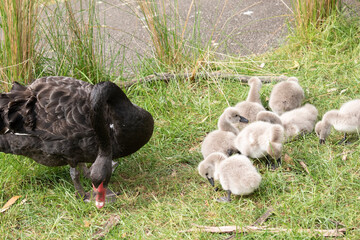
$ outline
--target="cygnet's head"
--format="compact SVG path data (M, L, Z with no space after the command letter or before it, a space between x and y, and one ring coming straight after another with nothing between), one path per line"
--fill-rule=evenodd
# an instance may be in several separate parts
M224 112L225 115L225 119L229 122L233 124L236 124L241 122L246 123L250 122L245 117L241 116L238 109L234 107L228 107Z
M319 142L320 144L324 144L326 139L330 134L331 130L331 127L326 125L324 121L319 121L315 126L315 132L316 134L319 138Z
M216 165L220 163L223 160L227 158L228 157L224 154L219 152L216 152L209 155L201 162L200 163L198 167L198 171L200 175L208 180L213 187L214 185L214 177L215 169Z

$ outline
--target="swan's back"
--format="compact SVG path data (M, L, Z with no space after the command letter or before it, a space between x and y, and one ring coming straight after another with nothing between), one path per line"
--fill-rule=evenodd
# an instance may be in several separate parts
M84 132L92 131L90 117L90 105L88 99L93 86L85 82L71 78L57 77L49 77L39 79L29 86L30 90L39 101L35 104L35 113L40 117L37 117L37 129L42 130L46 130L48 134L52 134L58 137L61 136L65 138L71 137L75 134L86 133Z
M301 106L302 102L304 98L304 92L302 88L299 84L297 78L291 77L286 81L278 83L274 86L271 92L269 100L269 106L271 110L279 115L283 114L284 112L292 110Z
M356 100L352 100L345 103L341 106L340 111L343 114L350 114L360 116L360 99L354 99Z

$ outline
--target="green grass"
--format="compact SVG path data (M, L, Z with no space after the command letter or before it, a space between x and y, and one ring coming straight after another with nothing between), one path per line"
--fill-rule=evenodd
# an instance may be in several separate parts
M0 161L0 207L14 195L23 196L5 212L0 213L0 235L2 239L90 239L113 214L121 217L119 224L111 229L105 239L225 239L229 234L215 234L200 232L182 233L178 231L194 228L192 224L215 226L232 225L244 226L250 225L270 207L274 207L274 213L264 225L271 227L295 229L288 233L251 233L241 237L245 239L323 239L319 235L295 231L300 228L319 229L337 228L333 221L342 222L348 229L360 226L360 185L359 136L352 136L353 145L340 146L336 144L343 136L333 130L325 145L319 145L315 132L284 145L283 155L288 154L295 164L285 164L277 171L269 171L261 164L256 162L263 179L260 188L250 196L233 198L232 203L220 204L214 200L223 195L224 191L214 192L206 180L197 173L197 165L202 160L200 145L206 133L215 129L218 118L225 108L246 98L249 86L233 81L220 81L215 78L196 82L178 81L145 83L137 84L125 91L133 102L151 112L155 120L154 134L149 143L133 155L119 159L119 166L113 175L109 186L112 190L122 192L116 201L99 210L92 204L85 203L76 198L68 167L50 168L40 165L25 157L1 154ZM312 30L312 41L290 38L288 45L262 56L212 63L213 71L218 70L253 75L285 75L298 77L306 95L305 101L313 104L319 109L319 119L328 109L337 108L350 99L359 98L360 54L360 27L356 21L336 16L328 19L322 30ZM264 106L268 106L267 99L274 84L263 84L261 95ZM359 239L360 229L347 231L346 239ZM305 161L310 174L306 174L299 161ZM91 190L91 183L84 178L83 183L87 190ZM69 73L59 67L55 73ZM264 69L258 66L265 62Z
M52 168L41 166L26 158L3 155L0 161L1 181L1 202L3 203L14 195L22 195L27 201L21 205L20 200L6 212L1 215L0 231L5 238L14 238L8 229L15 229L16 238L52 239L67 238L90 238L113 213L121 217L120 223L110 231L107 240L122 236L128 239L222 239L227 235L196 232L192 233L177 233L182 230L192 228L192 223L203 225L236 225L243 226L251 224L270 207L274 207L275 214L265 223L270 227L331 229L336 227L330 220L342 222L348 227L357 227L360 221L359 199L360 195L358 141L352 146L339 146L335 144L342 135L333 131L326 145L320 146L314 133L285 145L283 155L288 154L296 164L292 166L286 166L274 172L267 171L262 165L258 166L263 177L263 181L259 190L249 197L235 198L228 204L219 204L214 200L224 194L222 191L215 193L208 183L198 175L196 167L201 160L200 144L205 134L215 128L218 117L226 106L225 97L232 105L239 101L245 99L248 86L233 82L221 82L216 85L211 82L201 82L191 85L186 83L170 82L139 85L133 87L127 93L133 101L149 110L156 117L154 136L148 144L134 155L119 160L120 164L111 181L110 188L122 192L115 203L109 204L102 210L97 210L94 205L84 203L74 197L74 191L68 171L68 167ZM244 236L249 239L263 237L274 239L312 238L316 235L292 232L279 234L255 233ZM355 93L342 96L335 94L330 98L321 101L325 104L319 108L320 112L328 110L330 106L338 107L341 102L356 97ZM322 93L326 83L318 84L319 88L309 88L304 86L313 86L313 82L298 74L302 84L307 91L307 99ZM306 161L311 177L297 164L300 160ZM347 238L356 239L360 234L359 230L348 231ZM264 85L262 91L263 96L267 95L273 85ZM89 191L91 188L89 181L83 181ZM347 160L342 160L343 152L347 152ZM353 87L357 87L352 81L348 81Z

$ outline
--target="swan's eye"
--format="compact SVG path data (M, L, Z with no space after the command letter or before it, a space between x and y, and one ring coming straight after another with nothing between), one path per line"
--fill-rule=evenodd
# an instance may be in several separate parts
M208 173L206 173L205 176L208 177Z

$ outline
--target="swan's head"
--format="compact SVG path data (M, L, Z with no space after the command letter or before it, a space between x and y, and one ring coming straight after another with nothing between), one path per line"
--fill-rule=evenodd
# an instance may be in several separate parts
M227 158L228 157L224 154L219 152L214 152L216 153L213 153L208 156L201 162L200 163L198 167L198 171L201 176L207 179L212 186L214 186L214 179L216 179L215 172L215 168L218 163L223 160Z
M233 107L230 107L226 109L224 113L227 121L233 124L240 123L248 123L249 121L248 119L240 115L240 113L237 108Z
M212 163L204 160L199 164L198 168L199 174L203 177L207 179L212 186L214 186L214 179L215 165Z
M316 134L319 138L319 142L320 144L324 144L326 139L330 134L331 130L331 125L328 124L324 121L319 121L315 126L315 132Z
M106 198L106 194L107 186L112 174L112 159L108 157L106 157L99 155L93 165L91 166L90 171L90 176L92 183L93 189L95 196L95 203L97 208L100 209L105 205Z
M251 77L248 81L248 85L251 86L254 84L256 84L256 87L261 88L262 83L260 79L257 77Z

